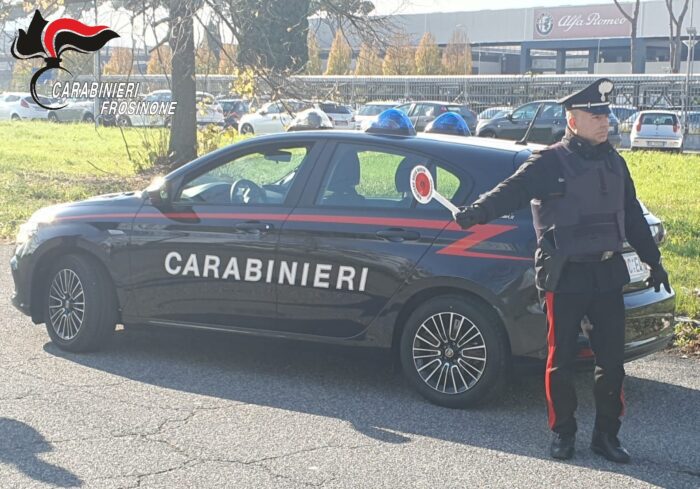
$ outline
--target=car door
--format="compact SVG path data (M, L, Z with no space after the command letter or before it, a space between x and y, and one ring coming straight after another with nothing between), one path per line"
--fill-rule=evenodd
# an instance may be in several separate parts
M2 94L4 95L0 95L0 120L4 120L9 119L10 115L8 105L8 100L10 96L8 95Z
M413 123L416 131L423 131L429 122L434 120L439 110L439 106L435 104L418 103L416 106L411 117Z
M514 110L510 118L506 118L501 124L499 135L501 138L515 140L521 139L524 135L540 104L538 103L531 103L522 106Z
M152 323L203 325L225 329L246 328L269 329L276 316L276 254L280 228L299 196L299 182L303 181L321 143L302 141L294 143L263 143L234 146L228 151L219 151L199 165L172 180L172 203L165 205L146 202L135 218L131 248L131 260L135 308L139 316Z
M281 132L281 124L279 120L280 112L280 103L271 103L265 109L265 113L260 115L259 120L255 121L255 132L258 134L264 134L277 132Z
M436 203L427 216L417 217L416 203L411 194L409 181L412 168L419 164L429 165L437 175L438 189L442 184L449 199L457 194L459 180L436 169L430 157L398 148L363 143L341 142L326 148L305 189L301 201L284 224L280 236L280 262L286 262L286 275L278 277L278 320L275 326L280 330L326 337L347 338L361 335L409 275L443 228L452 221L451 214Z
M565 118L563 105L555 103L545 103L533 127L532 131L528 140L534 142L545 144L549 144L559 139L563 135L565 128Z

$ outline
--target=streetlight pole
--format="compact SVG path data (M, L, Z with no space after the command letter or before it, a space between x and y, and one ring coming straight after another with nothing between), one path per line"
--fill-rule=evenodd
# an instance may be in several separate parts
M696 42L695 37L697 34L697 29L694 27L688 27L687 32L689 36L688 40L683 42L688 47L687 60L687 65L685 85L684 121L684 131L687 136L689 130L688 123L688 111L690 104L690 83L691 68L694 58L694 47Z

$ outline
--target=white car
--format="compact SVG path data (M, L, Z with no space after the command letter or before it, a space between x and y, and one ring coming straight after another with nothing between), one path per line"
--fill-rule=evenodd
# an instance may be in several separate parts
M314 108L320 110L326 114L332 123L334 128L341 129L355 129L356 119L351 110L347 106L330 101L323 102L314 103Z
M239 121L239 130L241 134L266 134L284 132L294 118L297 112L308 108L308 104L294 100L286 100L284 101L278 101L268 102L255 112L243 115Z
M15 121L25 119L40 119L47 120L51 111L38 106L34 101L29 93L19 92L5 92L0 95L0 120L11 120ZM51 105L51 101L41 96L41 100L44 105Z
M373 119L383 111L398 106L399 102L393 102L388 101L384 102L371 102L366 104L360 108L355 116L355 126L358 130L362 128L362 124Z
M674 112L658 110L646 110L638 113L635 122L632 127L630 137L631 145L631 149L667 149L679 152L682 151L683 143L683 131L678 116Z
M198 125L213 124L224 126L224 116L222 107L215 99L212 95L206 92L196 91L196 108L197 106L196 120ZM169 126L170 120L168 116L158 115L125 114L118 117L118 124L125 126L151 127L160 126ZM170 102L172 95L171 90L156 90L144 96L142 100L150 102Z

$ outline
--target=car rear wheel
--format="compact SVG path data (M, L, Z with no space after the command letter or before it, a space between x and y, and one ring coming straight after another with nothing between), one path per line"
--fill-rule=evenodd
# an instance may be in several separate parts
M14 121L20 121L21 119L21 117L17 114L12 114L11 116L11 120Z
M66 255L59 258L49 270L45 295L44 317L48 333L53 343L63 350L74 352L80 352L96 350L105 345L114 331L117 319L117 301L110 278L95 259L89 257L74 255Z
M490 130L487 130L482 132L478 135L481 137L490 138L496 138L496 134L494 131Z
M57 123L58 121L57 115L53 112L49 112L47 116L48 121L53 123Z
M88 113L87 113L83 116L82 121L82 122L89 123L94 123L94 118L92 114Z
M505 332L496 316L478 303L458 295L446 295L433 298L418 307L410 316L402 333L400 345L400 357L404 373L418 392L431 402L445 407L460 408L476 405L486 401L499 391L505 379L507 362L507 353Z
M123 127L131 127L132 123L129 117L124 115L117 118L117 125Z
M252 126L251 125L246 123L247 124L243 124L240 131L241 134L254 134L254 130Z

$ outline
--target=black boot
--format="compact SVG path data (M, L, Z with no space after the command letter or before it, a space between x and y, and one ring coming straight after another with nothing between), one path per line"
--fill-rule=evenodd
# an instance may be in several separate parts
M628 463L630 460L630 456L627 450L621 446L617 436L594 429L591 445L591 449L595 452L603 456L608 460L619 463Z
M564 460L572 458L574 453L575 441L575 434L560 434L556 433L551 443L550 452L551 457Z

